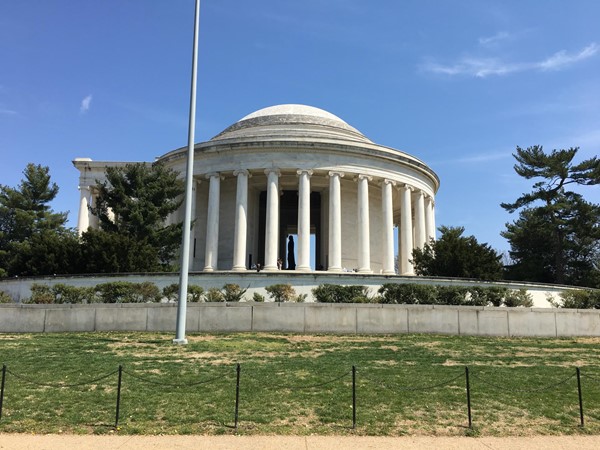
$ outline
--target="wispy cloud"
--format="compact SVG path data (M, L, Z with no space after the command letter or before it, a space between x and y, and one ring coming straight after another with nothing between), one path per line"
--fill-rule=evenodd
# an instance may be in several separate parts
M429 62L422 65L421 69L429 72L442 74L452 76L461 75L482 78L494 75L500 76L523 71L538 70L544 71L564 69L576 63L592 57L597 54L600 49L599 45L595 43L591 43L579 52L573 54L563 50L560 51L542 61L526 62L508 62L498 58L480 57L464 57L454 64L445 65L434 62Z
M486 46L498 43L498 42L503 41L509 39L511 35L507 32L503 31L501 31L492 36L484 37L480 37L478 41L480 45L485 46Z
M579 61L587 59L595 55L599 51L600 47L597 43L592 43L576 54L569 54L563 50L556 53L542 62L538 63L538 67L543 70L558 70L562 68L573 64Z
M93 96L91 94L87 96L81 101L80 110L80 114L85 114L90 109Z
M5 115L14 116L18 115L18 112L13 110L0 108L0 115Z

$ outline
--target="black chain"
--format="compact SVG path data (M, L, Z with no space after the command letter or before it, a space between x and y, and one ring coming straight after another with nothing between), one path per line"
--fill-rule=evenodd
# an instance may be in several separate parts
M138 375L133 372L123 370L123 373L128 375L140 381L150 384L163 386L172 388L191 387L210 383L220 379L226 378L227 375L224 376L220 375L212 378L191 383L167 383L151 380L147 378Z
M543 386L539 388L525 389L520 389L503 387L485 380L481 378L476 374L472 372L471 376L481 382L488 385L497 390L508 392L531 393L536 393L553 390L562 385L576 376L576 374L573 374L558 382Z
M25 376L13 372L7 368L7 372L16 378L26 382L30 384L42 387L62 388L66 388L86 386L103 380L119 372L116 370L100 377L84 382L67 384L61 383L41 383L33 380Z

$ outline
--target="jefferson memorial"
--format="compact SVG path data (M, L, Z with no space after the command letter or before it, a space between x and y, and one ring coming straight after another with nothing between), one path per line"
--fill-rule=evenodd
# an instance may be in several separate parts
M408 153L374 143L357 130L335 115L314 107L293 104L268 107L247 115L210 140L195 145L192 214L194 221L191 240L190 271L245 271L258 266L265 271L292 269L299 271L325 270L331 272L347 271L391 275L395 274L394 254L398 254L399 275L414 275L414 270L410 261L412 250L435 238L434 206L440 178L426 164ZM79 233L99 224L88 208L94 204L96 180L104 181L106 166L125 166L127 162L94 161L88 158L77 158L72 162L79 171L80 206L78 220ZM167 153L156 160L185 176L187 146ZM183 220L183 206L169 219L174 222Z

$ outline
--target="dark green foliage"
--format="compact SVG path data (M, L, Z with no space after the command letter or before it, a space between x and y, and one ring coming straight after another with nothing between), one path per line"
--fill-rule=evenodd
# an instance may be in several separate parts
M507 270L507 277L512 279L545 282L574 284L594 287L600 285L600 275L598 267L600 260L600 206L585 201L581 194L565 189L569 185L595 185L600 183L600 161L597 156L573 165L578 149L556 150L547 155L540 145L524 149L518 147L514 156L518 163L514 166L516 173L527 179L542 179L533 185L533 191L522 195L513 203L504 203L500 205L511 213L520 210L519 217L515 222L506 224L507 229L501 234L511 243L510 255L513 261Z
M561 300L557 302L553 302L554 306L562 308L585 309L600 309L600 290L570 290L568 291L564 291L560 293Z
M152 282L135 283L122 281L116 281L97 285L95 289L98 297L98 301L102 303L137 303L156 302L160 300L161 292Z
M499 280L502 276L501 256L487 244L480 244L474 236L463 236L464 227L454 227L440 226L441 237L436 241L432 240L421 249L413 249L413 262L416 274L427 276L435 276L473 278L487 280Z
M224 296L221 290L213 287L214 288L209 288L205 293L205 301L208 302L223 302L225 301Z
M43 304L49 304L54 303L55 297L50 286L42 285L34 283L31 287L31 295L30 299L26 301L26 303Z
M204 289L203 287L196 285L188 285L188 301L198 303L196 302L201 302L203 301Z
M76 233L65 228L67 213L54 213L48 205L58 194L58 186L50 181L49 169L40 165L28 164L23 173L24 178L16 188L0 185L0 276L46 275L72 273L77 271L79 258L79 247Z
M90 230L83 235L83 261L89 262L86 268L86 272L126 272L170 270L181 240L181 224L164 225L168 216L178 209L182 201L183 183L174 171L159 164L151 165L140 163L117 167L106 168L106 181L98 186L99 195L92 211L99 218L100 230Z
M371 301L368 290L365 286L355 285L347 286L328 284L323 284L311 290L316 302L325 303L367 303Z
M437 298L436 300L438 304L447 305L463 305L467 304L467 300L470 289L466 287L458 286L438 286L436 290L437 290Z
M501 306L508 289L503 287L474 287L470 289L470 298L468 301L468 305L479 306L494 306L498 307Z
M381 296L381 302L385 304L436 304L437 292L436 287L432 285L410 284L398 284L389 283L382 285L378 292Z
M52 285L51 292L54 298L53 303L77 304L88 303L93 303L95 295L95 288L91 287L76 287L60 283L53 286Z
M256 291L253 295L252 301L257 302L263 302L265 301L265 297L257 292Z

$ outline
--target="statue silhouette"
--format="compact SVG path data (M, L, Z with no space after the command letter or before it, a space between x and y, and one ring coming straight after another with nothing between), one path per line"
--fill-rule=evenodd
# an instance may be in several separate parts
M291 235L289 236L288 245L288 253L287 258L288 266L288 270L295 270L296 265L295 261L294 250L294 243L293 236Z

